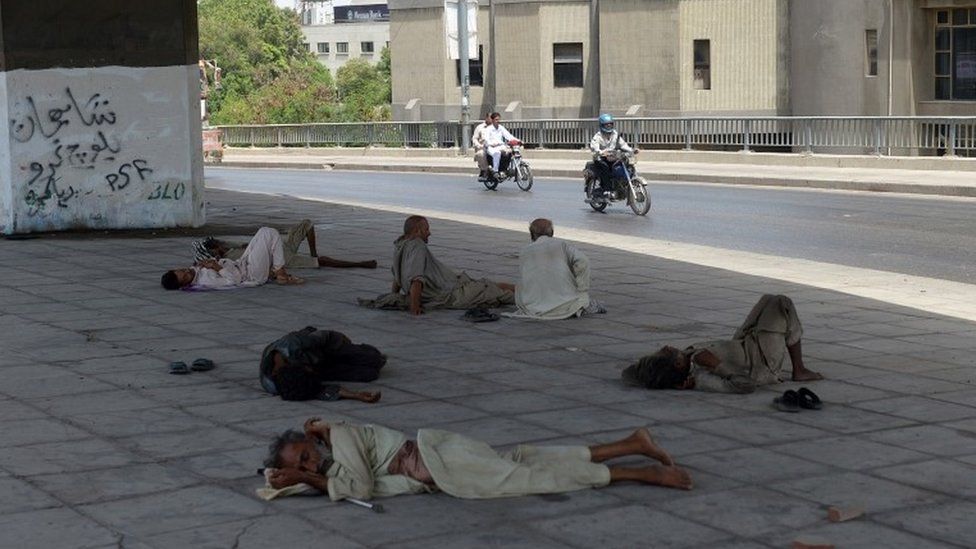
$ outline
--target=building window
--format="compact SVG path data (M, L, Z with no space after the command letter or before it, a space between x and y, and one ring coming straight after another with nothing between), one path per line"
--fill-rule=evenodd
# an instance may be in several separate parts
M374 42L370 41L362 41L361 44L361 53L364 55L372 55L374 52Z
M976 100L976 9L963 9L941 10L936 13L934 77L935 79L935 99L940 100L955 100L972 101Z
M710 40L699 39L701 40L694 40L693 47L693 59L694 63L693 70L693 79L694 89L707 90L711 90L710 65Z
M348 42L336 42L336 51L337 55L348 55L349 51L349 46Z
M878 76L878 31L875 29L869 29L865 31L865 72L866 76Z
M478 59L469 59L469 85L473 87L483 87L484 78L483 73L483 49L480 44L478 47ZM456 67L457 85L461 86L461 60L456 60Z
M302 46L305 51L311 51L311 48L309 43L303 43Z
M555 87L583 87L584 78L583 75L583 43L553 43L553 79Z
M326 42L318 42L317 45L317 50L319 54L326 54L330 53L330 43Z

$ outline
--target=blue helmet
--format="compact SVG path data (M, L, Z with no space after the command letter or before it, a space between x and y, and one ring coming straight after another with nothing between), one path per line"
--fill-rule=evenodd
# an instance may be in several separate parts
M613 131L614 127L614 119L612 115L606 113L599 115L599 124L601 132L609 133Z

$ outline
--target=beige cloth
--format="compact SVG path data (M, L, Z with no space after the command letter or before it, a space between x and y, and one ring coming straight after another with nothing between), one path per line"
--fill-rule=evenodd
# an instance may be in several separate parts
M517 311L505 315L513 317L550 320L555 319L563 319L579 315L589 304L590 271L587 257L573 246L565 241L546 236L541 236L536 240L524 247L520 253L520 276L515 295Z
M280 269L285 264L282 240L277 231L268 227L261 227L250 241L239 259L233 260L225 258L220 260L221 270L217 271L206 267L194 266L195 276L191 286L200 289L223 289L237 287L247 287L265 284L273 271Z
M686 349L694 353L707 349L716 355L722 362L713 373L695 364L693 355L691 374L695 379L695 389L718 392L748 392L756 386L777 383L786 377L783 367L788 360L788 347L800 341L803 330L792 301L787 295L763 295L730 340L712 341L695 344Z
M318 268L318 259L314 256L298 254L301 244L306 240L308 232L315 228L309 219L304 219L297 224L289 228L282 242L285 259L285 267L289 269L307 269ZM224 258L237 260L242 256L247 243L225 243L228 249Z

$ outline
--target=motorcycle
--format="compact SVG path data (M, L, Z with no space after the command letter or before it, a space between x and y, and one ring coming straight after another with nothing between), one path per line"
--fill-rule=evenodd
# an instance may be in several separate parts
M606 159L611 166L610 184L611 192L605 196L593 196L600 188L599 178L590 164L584 172L584 191L586 195L585 201L597 212L602 212L611 203L625 199L635 214L642 216L646 215L650 210L651 202L646 180L637 174L633 152L629 153L622 151L616 151Z
M519 141L512 141L508 144L511 148L511 152L503 154L500 164L501 170L496 172L490 170L487 176L481 180L488 190L495 190L498 184L508 180L513 179L522 191L529 191L533 183L533 176L531 168L527 162L523 160L521 152L523 144Z

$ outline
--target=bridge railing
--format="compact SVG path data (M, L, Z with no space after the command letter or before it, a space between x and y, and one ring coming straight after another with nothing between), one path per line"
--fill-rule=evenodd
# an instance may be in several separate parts
M617 128L630 143L643 148L663 148L697 150L731 150L841 154L912 155L949 155L976 156L976 117L738 117L617 118ZM461 139L461 126L456 120L417 122L324 123L289 125L247 125L221 126L224 142L230 146L277 147L362 146L378 145L396 147L458 147ZM594 119L545 119L541 120L508 120L503 124L530 148L584 148L598 127Z

